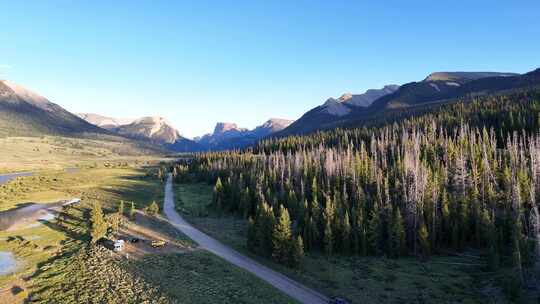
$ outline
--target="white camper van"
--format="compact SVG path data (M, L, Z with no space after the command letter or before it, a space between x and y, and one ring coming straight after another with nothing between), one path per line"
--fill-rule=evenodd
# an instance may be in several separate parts
M115 252L119 252L123 250L124 248L124 240L116 240L114 243L114 250Z

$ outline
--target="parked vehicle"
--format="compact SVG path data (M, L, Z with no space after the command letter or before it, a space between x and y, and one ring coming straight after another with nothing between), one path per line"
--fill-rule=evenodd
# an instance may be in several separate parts
M151 242L151 246L155 248L160 248L165 246L166 244L166 242L162 240L154 240Z
M131 244L132 243L137 243L141 240L138 238L134 237L129 240Z
M79 203L82 200L79 198L73 198L75 199L68 200L63 203L62 206L70 206L70 205Z
M124 248L124 242L125 244L124 240L118 240L114 242L114 250L115 252L119 252L123 250Z
M329 304L348 304L350 303L346 300L342 298L338 298L337 297L330 299Z

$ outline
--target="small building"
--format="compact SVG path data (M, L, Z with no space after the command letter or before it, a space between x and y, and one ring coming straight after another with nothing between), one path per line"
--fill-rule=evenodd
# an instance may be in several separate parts
M124 240L116 240L114 243L114 250L115 252L119 252L123 250L124 248L124 242L125 244Z

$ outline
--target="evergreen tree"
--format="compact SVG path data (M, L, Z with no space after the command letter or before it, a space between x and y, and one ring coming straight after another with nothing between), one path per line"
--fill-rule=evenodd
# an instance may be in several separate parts
M282 205L279 210L280 215L277 222L274 226L272 234L272 241L273 249L272 256L275 261L282 264L287 264L288 260L289 260L292 244L291 222L289 213L286 208Z
M347 211L346 211L342 221L341 237L342 235L341 244L341 249L342 253L346 254L350 254L351 248L351 227L349 219L349 215Z
M158 214L160 209L158 204L154 201L146 208L146 212L148 215L155 216Z
M390 240L389 251L389 255L392 257L398 257L406 254L406 237L403 220L401 213L397 207L393 212L392 219L389 231L390 231L390 235L389 240Z
M324 212L324 249L327 255L330 256L332 255L334 247L334 238L333 229L334 225L335 207L333 202L329 195L326 195L326 206Z
M273 252L273 241L272 235L276 222L273 210L268 204L263 202L260 206L258 211L258 215L255 223L257 228L256 228L258 244L257 249L259 254L265 256L271 256Z
M429 256L431 250L430 246L429 233L424 221L422 221L420 225L420 227L418 231L418 239L422 252L423 256Z
M247 239L247 249L253 252L256 252L258 246L257 237L257 227L254 220L250 217L248 220Z
M300 268L301 266L302 260L304 256L304 247L303 240L301 236L298 236L293 242L292 250L291 255L290 262L290 266L296 268Z
M130 205L129 216L132 221L133 219L134 221L135 217L136 210L134 202L132 201Z
M105 236L107 232L107 223L105 222L100 202L96 202L92 205L91 214L91 225L90 234L92 243L95 243Z
M223 199L224 193L223 195L224 190L223 189L223 185L220 177L219 176L215 184L213 192L213 204L219 209L223 207Z
M117 213L121 216L123 216L124 212L124 202L122 199L119 204L118 210Z
M324 241L324 249L327 256L331 256L333 253L333 248L334 244L333 240L332 225L331 220L327 218L326 220L325 218Z
M384 251L382 244L384 242L383 229L383 224L381 220L381 214L379 210L378 204L376 203L372 211L368 226L368 232L367 239L369 244L370 252L371 252L377 255L381 255Z

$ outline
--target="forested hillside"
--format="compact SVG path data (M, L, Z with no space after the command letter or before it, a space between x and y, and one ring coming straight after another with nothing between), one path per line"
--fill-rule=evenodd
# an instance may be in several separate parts
M540 217L537 205L540 199L540 91L533 90L501 96L487 96L434 108L429 111L393 118L390 123L355 129L337 129L304 136L293 136L262 141L259 145L246 151L198 154L193 160L184 160L175 166L174 173L179 181L194 180L215 184L213 207L249 218L248 247L255 253L272 258L280 263L296 266L304 251L322 251L329 255L375 255L397 258L408 254L423 257L473 248L481 250L488 258L490 269L510 267L517 283L526 281L526 270L533 265L540 254Z

